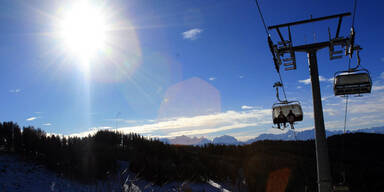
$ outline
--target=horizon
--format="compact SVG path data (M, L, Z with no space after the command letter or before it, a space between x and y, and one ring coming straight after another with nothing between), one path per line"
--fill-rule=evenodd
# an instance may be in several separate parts
M85 134L102 129L127 133L134 132L146 137L169 138L180 136L213 138L228 134L243 142L265 133L282 133L272 128L271 107L276 100L273 84L278 80L262 23L254 1L206 1L182 2L168 1L161 3L153 0L145 2L137 0L128 2L120 1L107 2L86 0L79 4L74 1L59 1L38 0L25 2L0 2L0 57L2 61L0 68L0 97L3 110L0 111L0 122L13 121L22 127L31 125L50 134L68 135ZM384 39L381 35L384 31L384 26L379 24L384 15L380 8L384 2L369 3L358 1L355 21L356 43L363 48L361 52L362 65L370 71L373 85L371 94L360 97L349 97L347 131L384 126L384 55L380 52ZM278 0L268 1L262 0L260 6L268 26L305 19L353 11L350 0L311 2L296 0L289 2ZM333 96L332 86L334 73L346 69L348 57L330 61L327 49L317 52L325 126L328 131L343 130L345 103L344 98ZM297 70L285 71L281 69L289 100L300 100L304 113L304 120L295 124L296 132L313 129L313 118L312 95L306 54L296 54ZM292 28L295 44L318 41L328 38L327 27L335 32L337 19L314 25L310 24ZM346 37L349 33L352 16L343 19L340 35ZM84 34L73 34L73 29L82 28L83 21L91 29ZM95 15L101 24L90 22ZM279 37L271 31L275 43ZM353 65L357 62L355 55L351 61ZM75 26L70 24L78 20Z
M299 130L299 131L287 128L288 129L280 130L274 129L276 130L275 132L271 132L261 133L260 134L245 140L242 140L236 137L229 135L223 134L225 135L218 135L213 137L197 136L180 135L171 137L158 137L154 136L154 137L140 135L147 139L157 139L161 141L165 140L163 139L168 139L173 140L182 137L186 137L189 139L206 139L211 142L213 142L215 138L230 137L236 139L236 141L242 143L250 141L255 139L262 135L266 135L270 134L275 135L280 135L285 134L288 132L295 132L295 134L301 133L307 131L314 131L314 128L303 129ZM134 132L124 133L120 131L113 129L97 129L99 130L94 130L87 132L86 132L79 134L74 134L66 135L46 132L44 133L48 136L52 136L51 135L57 136L61 138L66 137L66 138L73 137L84 138L82 137L94 136L97 132L102 131L108 131L121 134L138 134ZM361 131L379 128L383 128L384 126L377 126L375 127L359 128L346 130L345 134L346 133L352 133L357 131ZM340 129L337 129L333 130L325 130L328 132L342 132L344 131ZM20 131L22 132L24 127L20 127ZM31 126L33 127L33 128L42 130L40 128ZM0 122L1 123L10 123L8 122ZM15 122L10 122L17 124L15 125L19 125ZM28 127L32 127L30 126L25 126Z

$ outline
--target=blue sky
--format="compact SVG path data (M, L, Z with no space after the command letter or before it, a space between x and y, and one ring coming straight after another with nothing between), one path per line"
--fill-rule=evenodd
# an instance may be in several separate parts
M62 16L75 1L14 1L0 2L0 100L1 104L0 121L15 121L22 126L33 125L50 133L65 134L82 134L105 128L117 128L126 132L134 131L147 136L168 137L183 135L213 137L228 134L243 140L268 132L279 132L271 127L271 106L276 101L273 83L278 80L267 44L265 33L254 0L164 1L149 0L145 1L134 0L130 1L91 1L104 12L110 29L107 33L109 40L105 48L97 51L89 61L89 73L84 71L82 62L65 48L61 39L57 37L58 29L57 24ZM361 54L363 66L370 70L374 86L372 94L362 97L351 97L348 126L352 129L384 125L384 56L382 49L384 28L381 24L384 14L380 9L384 3L379 1L358 1L356 16L356 43L363 47ZM271 25L305 19L352 11L353 0L327 1L283 0L259 0L267 25ZM325 119L327 129L342 129L344 117L344 99L333 96L331 79L336 71L346 70L348 58L330 61L327 48L318 52L318 59ZM308 83L309 73L306 55L300 52L297 57L297 71L282 72L288 97L302 102L305 120L295 125L299 131L313 127L311 87ZM292 29L294 41L297 45L328 39L327 26L335 33L337 20L303 25ZM352 16L343 20L341 35L348 36ZM273 39L277 42L277 34L272 32Z

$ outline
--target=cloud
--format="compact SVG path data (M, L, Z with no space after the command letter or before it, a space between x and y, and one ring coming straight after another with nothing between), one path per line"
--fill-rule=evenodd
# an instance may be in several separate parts
M383 71L380 75L380 78L383 79L384 79L384 73ZM383 62L384 62L384 61L383 60Z
M299 80L299 83L308 84L312 83L311 82L311 79L309 78L304 80Z
M21 92L21 89L12 89L8 91L11 93L15 93L16 94Z
M95 131L102 130L114 129L112 128L114 127L108 126L100 126L98 127L94 127L89 130Z
M332 77L333 78L328 78L321 76L319 76L319 81L322 82L333 82L334 78ZM307 79L297 81L300 83L307 84L305 85L311 84L311 79L309 78Z
M324 107L323 112L326 113L331 116L334 116L340 113L340 110L333 108L325 108Z
M373 91L377 91L384 90L384 85L380 85L382 86L372 86Z
M31 118L27 118L26 121L32 121L37 119L41 117L29 117Z
M141 124L146 123L152 120L134 120L130 119L116 118L112 118L110 119L105 119L105 121L107 121L115 123L119 123L119 125L122 124Z
M262 133L270 133L275 130L270 128L273 124L271 118L271 110L249 105L242 105L238 111L231 110L218 113L214 113L203 115L198 115L187 117L178 117L159 120L143 120L139 123L134 125L130 124L121 126L117 130L126 133L135 132L150 137L171 137L183 135L213 137L228 134L235 136L243 140L255 137ZM384 91L373 91L372 93L363 97L349 97L348 113L347 120L347 130L380 126L384 125ZM326 129L333 130L341 130L344 125L345 99L329 95L325 97L323 108ZM304 112L304 120L294 127L298 130L313 128L313 115L312 100L308 98L309 101L303 100L302 105ZM76 134L76 136L86 136L95 132L99 129L95 129L87 132ZM111 121L111 126L114 127L114 125Z
M183 38L185 39L192 40L196 40L203 31L204 30L197 28L193 28L195 29L191 29L182 33Z
M211 81L213 81L217 78L213 77L210 77L209 80Z
M241 106L241 109L247 110L248 109L253 109L255 107L251 106L250 106L245 105Z
M245 77L242 75L239 76L240 80L241 79Z
M53 124L49 123L45 123L41 125L45 126L51 126Z
M133 132L146 135L150 135L158 137L169 137L183 135L188 135L192 136L203 135L232 130L240 129L250 127L255 127L273 123L270 117L271 113L271 109L252 109L254 110L240 111L229 111L212 114L187 117L178 117L135 126L130 126L118 128L118 131L129 133ZM85 136L96 132L96 129L81 133L71 135L73 136ZM259 131L264 130L259 127Z

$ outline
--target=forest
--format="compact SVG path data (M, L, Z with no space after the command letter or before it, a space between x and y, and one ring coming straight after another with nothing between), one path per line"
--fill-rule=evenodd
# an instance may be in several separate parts
M147 138L135 133L126 134L105 130L99 130L96 134L85 137L66 137L48 134L40 129L29 126L21 128L14 122L1 122L0 127L0 145L6 153L14 153L29 161L34 161L42 164L51 170L68 178L86 183L90 183L105 179L112 174L117 174L119 161L128 161L130 170L137 174L139 178L151 181L158 185L173 181L181 181L206 182L209 178L222 182L230 183L235 191L241 191L245 188L249 191L317 191L315 144L313 140L301 141L272 141L268 140L255 142L247 145L221 145L207 144L203 146L169 145L155 139ZM328 143L333 181L335 185L341 182L349 186L351 191L384 191L383 174L384 171L384 156L380 148L384 143L384 135L380 134L360 133L350 133L343 135L336 135L328 138Z

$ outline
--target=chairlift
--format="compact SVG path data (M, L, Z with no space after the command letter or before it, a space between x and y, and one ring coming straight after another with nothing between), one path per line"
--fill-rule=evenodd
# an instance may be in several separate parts
M302 121L303 119L303 113L300 102L298 101L283 101L285 102L280 102L273 104L273 109L272 113L273 123L276 124L283 124L288 123L292 124L297 121ZM286 118L281 118L281 117L285 117Z
M297 121L302 121L303 119L303 113L300 102L298 101L288 101L286 100L282 101L279 97L278 91L278 87L282 87L283 86L280 82L276 82L274 86L275 87L277 92L276 96L279 102L273 104L272 109L272 115L273 123L278 126L277 127L278 129L282 129L286 128L286 124L289 123L291 127L291 129L294 129L293 124ZM283 125L283 127L280 126Z
M365 69L362 69L358 70L342 71L335 73L334 80L334 92L335 96L344 95L349 95L358 94L358 95L366 93L371 93L372 86L372 82L369 71Z
M344 95L353 95L355 94L360 95L366 93L371 93L372 86L372 82L369 71L361 67L360 66L360 61L359 50L362 49L358 46L357 46L353 49L356 49L357 60L358 62L357 66L353 68L351 68L347 71L340 71L335 73L334 80L334 92L335 96Z
M350 190L348 186L347 185L339 184L338 185L334 185L333 187L333 191L336 192L349 192Z

